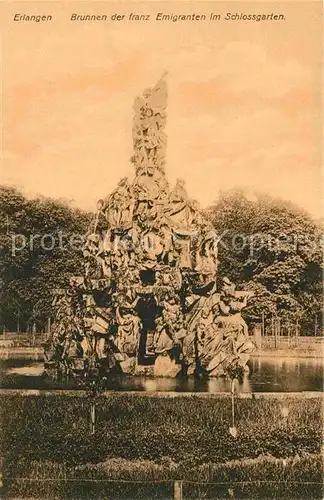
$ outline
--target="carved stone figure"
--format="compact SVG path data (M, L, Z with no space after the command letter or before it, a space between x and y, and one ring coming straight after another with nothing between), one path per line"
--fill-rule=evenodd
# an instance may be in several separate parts
M178 333L182 330L183 326L183 316L180 305L176 300L174 293L168 293L162 305L162 314L163 322L165 326L167 332L170 337L175 345L179 343Z
M199 240L198 246L195 257L196 259L196 271L202 274L215 274L215 270L217 267L217 256L216 233L214 230L211 229L206 232L201 233Z
M116 189L109 198L106 211L109 224L110 228L126 228L131 227L132 223L132 218L134 207L134 203L132 191L127 178L125 176L119 183Z
M115 343L120 352L129 355L133 356L137 354L138 348L140 328L140 319L130 310L117 307L116 312L116 318L118 326L118 330L117 337Z
M164 352L172 349L174 345L174 340L165 323L165 318L161 316L156 319L156 326L153 344L154 346L154 350L156 354L160 354Z
M179 231L173 233L173 246L175 253L177 256L177 263L180 268L192 268L191 252L190 243L191 245L190 234L183 231Z
M217 375L222 374L235 358L244 364L253 347L248 335L248 327L240 312L247 305L248 295L238 291L228 278L223 279L220 291L216 294L217 264L217 240L213 227L205 218L196 201L189 198L183 180L179 179L171 191L165 172L167 138L164 130L166 123L167 90L165 79L161 78L155 87L146 89L134 102L133 137L133 154L131 159L136 174L133 182L123 177L113 192L98 201L96 213L88 231L83 249L84 275L71 280L69 288L56 294L53 309L55 320L51 334L45 346L45 358L47 364L72 374L82 360L89 374L109 374L110 370L117 369L126 373L146 372L153 363L155 376L175 376L179 373Z

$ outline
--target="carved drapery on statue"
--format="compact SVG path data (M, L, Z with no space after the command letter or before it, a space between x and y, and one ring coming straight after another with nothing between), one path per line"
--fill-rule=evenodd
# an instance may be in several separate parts
M247 297L235 291L235 287L227 278L220 293L216 293L217 255L217 236L212 226L204 217L197 202L189 198L184 181L179 178L171 191L165 173L165 163L167 139L164 129L166 122L167 89L165 79L161 78L155 87L146 89L135 101L132 133L134 153L131 159L135 169L135 179L122 178L113 193L98 201L96 214L87 235L83 251L84 263L84 276L72 278L69 289L56 294L54 308L55 322L45 350L47 364L53 363L71 372L87 367L99 371L119 370L134 374L143 366L154 366L155 375L175 375L179 373L204 373L212 376L226 371L226 366L234 359L244 364L253 346L248 337L247 326L241 315L241 310L246 304Z

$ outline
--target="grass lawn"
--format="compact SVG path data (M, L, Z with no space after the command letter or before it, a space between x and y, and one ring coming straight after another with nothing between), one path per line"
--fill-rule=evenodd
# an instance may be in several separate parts
M90 434L90 402L88 398L55 396L49 397L1 396L2 422L3 498L18 498L99 499L172 498L173 479L184 479L183 498L284 498L299 499L323 498L321 449L322 425L322 398L300 399L240 399L236 401L236 425L238 432L236 439L228 433L231 422L231 398L214 398L184 397L170 398L118 395L97 400L95 436Z

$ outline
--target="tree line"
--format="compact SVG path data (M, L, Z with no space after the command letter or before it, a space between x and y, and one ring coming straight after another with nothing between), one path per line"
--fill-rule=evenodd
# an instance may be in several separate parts
M216 229L218 236L219 279L226 276L236 283L238 289L251 290L254 294L245 312L246 319L250 322L269 321L277 317L281 318L282 323L298 321L305 334L314 334L314 321L319 331L323 327L322 304L322 278L323 274L321 239L323 224L292 203L263 194L256 194L252 200L241 190L236 189L221 193L216 203L204 212ZM67 285L69 276L83 273L81 245L64 244L76 240L88 230L93 214L74 208L64 200L56 200L43 197L28 199L18 189L8 186L0 186L1 239L0 314L0 328L15 331L18 326L21 331L27 331L35 324L39 331L45 328L47 319L50 315L53 290Z
M65 200L55 200L43 197L28 199L20 191L13 187L1 186L0 191L1 237L1 279L0 304L1 326L10 331L16 331L18 326L21 331L29 331L35 323L38 332L44 328L51 313L53 290L68 285L69 275L79 275L82 271L82 250L65 243L72 238L85 233L91 218L90 214L72 207Z
M206 211L221 239L219 243L219 277L227 276L235 282L240 288L253 291L254 295L244 313L249 322L260 322L262 317L267 324L280 318L282 325L286 324L291 325L299 323L303 334L313 335L317 326L319 334L323 326L322 300L323 296L323 278L322 241L323 225L322 220L315 220L306 211L290 202L263 194L256 194L252 200L240 188L221 193L217 202Z

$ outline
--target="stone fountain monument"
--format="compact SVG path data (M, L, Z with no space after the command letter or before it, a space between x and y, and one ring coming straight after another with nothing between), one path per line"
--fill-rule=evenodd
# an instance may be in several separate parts
M134 102L133 139L133 155L131 159L136 174L133 180L122 178L114 191L97 203L97 212L87 234L83 251L84 261L84 275L70 278L70 285L66 290L55 290L53 306L54 321L50 335L45 344L45 365L48 372L75 376L92 373L105 377L111 373L145 374L157 376L198 375L216 376L224 375L233 364L244 367L254 346L249 338L247 325L241 315L242 308L247 304L248 292L238 292L229 279L224 278L220 290L216 289L217 265L217 236L213 227L203 215L196 201L188 196L184 181L179 179L174 187L170 189L165 170L167 138L164 130L166 123L167 89L165 79L161 79L154 87L146 89Z

